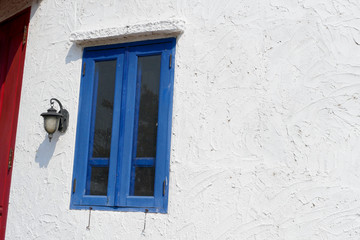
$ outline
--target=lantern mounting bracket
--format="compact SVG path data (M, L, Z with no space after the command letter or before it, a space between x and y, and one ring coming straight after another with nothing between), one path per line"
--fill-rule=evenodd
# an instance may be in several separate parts
M62 115L60 118L60 120L58 130L59 131L62 133L66 132L68 125L69 114L67 110L63 108L62 104L61 103L58 99L54 98L52 98L51 97L50 102L52 108L55 100L57 102L60 108L59 112L58 113Z

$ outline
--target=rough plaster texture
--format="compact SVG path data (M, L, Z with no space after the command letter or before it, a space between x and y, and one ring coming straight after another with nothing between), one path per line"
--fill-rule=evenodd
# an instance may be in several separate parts
M164 0L104 1L86 0L69 1L59 0L44 0L39 3L33 2L26 58L8 218L7 239L180 239L305 240L360 239L360 30L360 2L356 0L231 0L227 1L205 0ZM187 27L177 42L169 202L169 214L154 214L92 211L90 231L85 229L88 223L88 211L69 210L70 192L79 91L82 47L70 42L70 32L112 28L184 18ZM58 97L70 113L70 126L66 134L55 136L51 144L47 140L39 114L48 108L48 99ZM23 1L8 1L0 6L2 12L12 4Z
M132 41L141 39L142 40L176 37L183 33L184 29L185 22L181 20L173 20L171 21L162 21L143 24L138 24L129 26L117 27L103 29L99 29L88 31L76 31L71 33L70 37L70 41L82 46L90 46Z

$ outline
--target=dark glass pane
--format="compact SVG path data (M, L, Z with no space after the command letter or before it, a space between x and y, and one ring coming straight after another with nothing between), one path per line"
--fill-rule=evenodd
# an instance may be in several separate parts
M92 167L91 174L90 191L90 195L107 195L108 177L108 167Z
M136 196L153 196L154 194L154 186L155 168L153 167L136 167L135 172L134 194Z
M160 73L161 55L156 55L154 56L146 56L138 58L138 76L141 76L140 97L139 112L138 125L137 142L137 146L136 157L156 157L156 147L157 129L158 113L159 91Z
M97 93L96 110L95 125L94 134L93 153L93 157L109 158L110 156L111 135L112 129L113 106L114 98L115 77L116 69L116 61L115 60L111 61L96 62L95 67L95 76L98 76L98 86Z

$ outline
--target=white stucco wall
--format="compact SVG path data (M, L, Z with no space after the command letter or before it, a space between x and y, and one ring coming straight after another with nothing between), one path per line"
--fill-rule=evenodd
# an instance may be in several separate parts
M25 64L6 237L10 239L226 239L259 240L360 239L360 2L356 0L231 0L227 1L209 0L137 0L133 1L93 0L62 1L58 0L33 1ZM86 230L89 215L87 211L69 210L80 78L82 48L70 41L70 32L83 31L170 20L182 18L185 22L185 32L177 39L176 58L168 214L147 214L144 231L145 213L92 211L90 230ZM50 97L58 97L70 113L70 126L65 135L57 135L49 144L39 114L48 108ZM25 1L4 2L0 7L2 19L9 15L9 9L21 9Z

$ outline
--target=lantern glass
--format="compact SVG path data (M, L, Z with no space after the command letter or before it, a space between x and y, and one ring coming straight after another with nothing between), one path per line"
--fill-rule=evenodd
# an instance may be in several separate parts
M44 119L44 127L48 134L52 134L56 132L59 126L59 117L57 116L45 116Z

